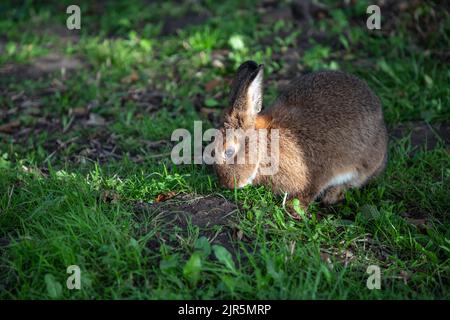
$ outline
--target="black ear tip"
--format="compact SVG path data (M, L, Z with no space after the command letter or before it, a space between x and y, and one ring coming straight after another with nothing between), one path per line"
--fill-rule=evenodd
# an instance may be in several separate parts
M242 63L238 69L239 70L247 69L252 71L258 69L259 66L258 65L255 61L249 60L248 60L243 63Z

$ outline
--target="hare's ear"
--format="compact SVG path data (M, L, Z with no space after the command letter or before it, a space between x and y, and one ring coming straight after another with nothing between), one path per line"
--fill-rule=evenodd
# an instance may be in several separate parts
M247 97L247 110L251 115L255 115L260 112L262 108L263 92L263 75L264 71L263 69L263 65L259 65L257 70L254 73L252 77L248 86L246 95Z
M230 100L234 110L241 114L244 112L247 116L254 117L257 113L261 111L262 106L263 86L263 65L259 65L253 61L245 61L238 69L232 85Z

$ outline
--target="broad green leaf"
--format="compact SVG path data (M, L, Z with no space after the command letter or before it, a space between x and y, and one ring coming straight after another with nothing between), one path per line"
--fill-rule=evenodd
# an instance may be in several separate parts
M218 245L215 245L212 247L214 252L215 256L219 262L223 263L227 268L234 271L235 267L233 259L231 254L227 249L222 246Z
M205 105L208 107L214 107L219 105L219 102L215 99L211 98L207 98L205 101Z
M195 249L199 251L206 257L210 255L211 251L211 246L207 238L203 236L199 238L198 238L195 243Z
M202 268L202 264L201 253L199 252L194 252L190 258L187 262L183 269L183 274L185 278L195 285L198 281L200 276L200 273Z
M174 255L165 256L160 262L160 268L162 272L169 273L174 270L175 270L179 262L178 255L174 254Z
M52 274L47 274L44 276L44 280L46 284L48 294L51 298L56 299L62 296L62 286L55 278Z

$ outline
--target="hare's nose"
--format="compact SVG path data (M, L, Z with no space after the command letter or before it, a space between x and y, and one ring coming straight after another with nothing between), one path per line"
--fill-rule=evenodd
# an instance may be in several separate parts
M228 147L225 151L225 156L227 159L232 157L234 155L235 151L234 147Z

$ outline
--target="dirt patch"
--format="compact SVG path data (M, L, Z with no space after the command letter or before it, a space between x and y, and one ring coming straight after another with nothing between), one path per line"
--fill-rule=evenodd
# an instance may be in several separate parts
M55 37L59 40L54 45L54 47L58 47L62 48L70 44L74 44L79 42L80 36L80 30L75 29L70 31L64 24L58 25L60 24L49 24L41 27L36 30L35 34L42 36L48 36Z
M137 163L141 163L146 159L139 151L133 150L128 150L121 145L120 141L120 136L110 132L103 126L99 126L95 130L85 131L80 135L64 141L54 140L49 141L45 145L46 150L55 154L74 143L75 145L74 150L66 160L76 164L85 162L88 160L102 164L108 163L114 159L119 160L127 155L130 161ZM141 139L140 142L143 149L154 152L158 152L169 145L169 142L165 140L153 141Z
M83 162L87 159L97 161L100 163L105 163L114 159L120 159L123 152L118 148L117 141L118 137L114 134L112 134L101 128L84 136L82 140L78 141L81 148L75 151L70 160L76 163ZM52 147L55 149L55 146Z
M109 130L108 125L115 121L115 115L107 114L100 114L95 112L99 104L98 100L93 100L85 105L73 107L68 110L68 122L63 124L59 118L45 110L44 105L45 98L59 92L64 92L67 88L61 81L55 78L48 87L27 92L23 91L12 91L4 88L0 93L10 103L0 105L0 143L10 141L28 148L35 148L32 137L47 131L49 135L42 145L49 154L49 160L64 156L68 162L79 163L88 160L98 161L102 163L128 155L131 161L138 163L143 162L145 158L140 150L130 150L123 147L122 136L116 135ZM165 94L157 91L141 90L131 90L123 94L121 101L122 105L131 100L141 108L136 117L142 118L160 110ZM157 152L157 156L161 155L162 150L170 145L170 141L164 140L152 141L144 139L138 139L141 147L152 153ZM61 154L67 147L71 147L71 156L66 156ZM77 136L73 136L72 132L77 132Z
M168 96L163 92L155 90L141 89L130 89L121 99L121 104L122 106L129 102L133 102L142 110L145 115L158 111L163 105L163 99Z
M415 149L421 146L425 146L428 151L434 148L441 139L447 146L450 141L450 122L448 121L440 123L429 124L423 121L414 121L416 122L411 122L399 124L394 125L389 128L389 133L390 137L395 139L402 138L410 134L411 140L411 146Z
M30 63L21 65L19 64L7 64L0 68L0 86L5 80L8 84L11 80L20 81L27 79L32 79L34 80L45 77L57 72L64 74L80 69L84 66L83 62L78 57L68 57L57 53L53 53L48 55L34 59Z
M190 194L180 194L166 201L149 204L147 203L139 203L134 207L139 221L143 221L149 217L153 220L158 220L168 225L170 230L177 227L187 233L187 228L191 225L199 227L200 235L208 238L212 244L218 244L223 246L231 252L235 252L236 250L233 245L233 241L236 237L237 231L233 224L233 217L238 211L238 207L233 203L221 197L211 195L205 196ZM161 239L153 239L150 244L151 247L159 247L159 241L171 241L161 234ZM141 230L145 233L147 230Z

